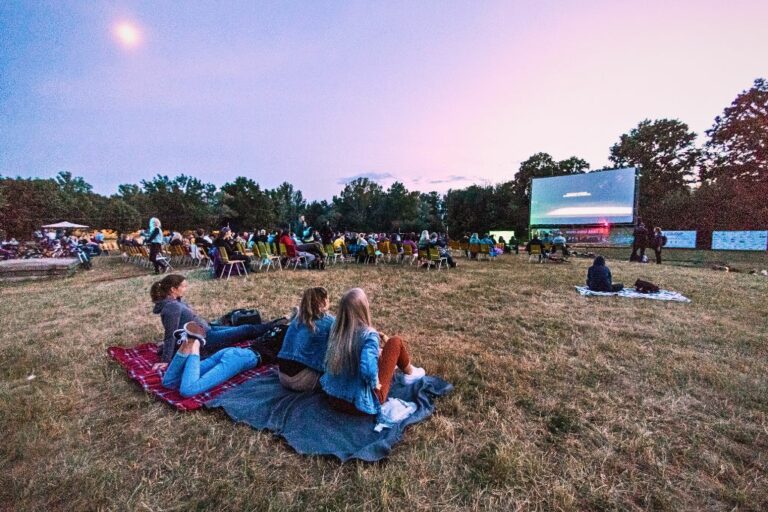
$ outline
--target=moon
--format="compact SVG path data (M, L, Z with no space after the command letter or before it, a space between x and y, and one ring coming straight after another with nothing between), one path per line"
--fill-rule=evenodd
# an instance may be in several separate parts
M139 45L141 41L141 34L137 26L130 22L120 22L115 25L114 30L114 34L121 45L127 48L133 48Z

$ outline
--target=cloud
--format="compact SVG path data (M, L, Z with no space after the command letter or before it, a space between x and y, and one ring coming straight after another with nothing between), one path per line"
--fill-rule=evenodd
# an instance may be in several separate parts
M434 180L429 181L430 184L442 184L447 183L462 182L473 181L477 179L471 177L456 175L450 175L445 178Z
M340 185L345 185L357 179L364 178L374 181L393 179L396 177L390 173L385 173L369 172L367 173L363 173L349 177L345 177L341 178L336 183Z

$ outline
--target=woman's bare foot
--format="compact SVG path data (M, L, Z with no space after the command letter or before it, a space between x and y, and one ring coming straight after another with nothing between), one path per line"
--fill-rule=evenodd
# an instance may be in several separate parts
M413 365L409 363L409 364L403 371L404 374L409 375L413 373L414 366Z

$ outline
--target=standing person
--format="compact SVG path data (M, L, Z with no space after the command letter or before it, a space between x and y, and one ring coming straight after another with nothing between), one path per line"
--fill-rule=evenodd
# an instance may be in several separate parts
M656 259L656 264L661 264L662 262L661 256L662 248L666 243L666 236L663 235L661 228L657 226L658 227L654 227L654 234L651 241L653 250L654 250Z
M425 375L425 370L412 365L407 344L399 336L389 338L373 329L368 298L360 287L346 291L340 301L336 320L331 328L325 360L325 373L320 380L321 387L328 396L331 407L342 412L359 415L374 415L380 412L382 404L386 402L394 375L397 367L403 372L405 382L409 384L417 381Z
M161 253L162 248L163 236L160 219L154 217L149 220L149 233L146 241L150 246L149 260L154 264L155 274L159 274L161 268L164 270L168 267L157 260L157 256Z
M648 242L648 232L642 220L638 219L638 223L633 232L633 236L632 253L629 261L643 261Z
M335 317L327 312L329 305L329 298L327 290L322 287L312 287L304 291L298 313L292 320L285 334L281 350L278 354L277 359L279 370L279 379L283 387L295 391L310 391L316 388L324 371L324 360L327 347L329 334L334 321Z

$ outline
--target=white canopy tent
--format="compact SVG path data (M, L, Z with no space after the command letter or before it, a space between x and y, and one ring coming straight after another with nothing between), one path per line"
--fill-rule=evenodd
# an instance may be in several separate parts
M63 221L61 222L42 226L42 228L53 229L81 229L88 228L89 226L71 223L72 222Z

